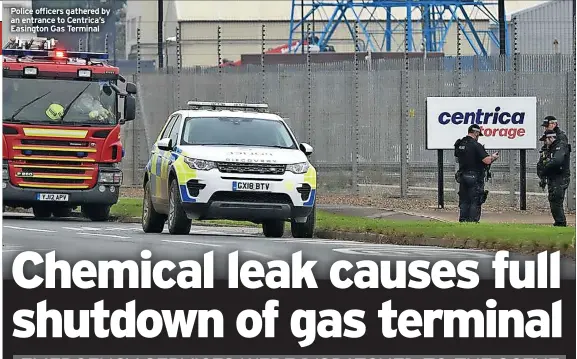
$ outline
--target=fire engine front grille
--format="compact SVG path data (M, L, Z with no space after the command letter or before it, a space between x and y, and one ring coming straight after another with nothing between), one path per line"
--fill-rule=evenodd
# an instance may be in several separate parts
M62 151L40 150L22 150L22 155L39 156L44 156L67 157L76 157L80 159L86 157L87 157L88 153L81 150L75 151Z
M27 162L15 163L12 164L14 177L13 176L14 185L28 187L33 186L38 188L54 186L62 186L71 185L70 189L79 188L90 188L95 182L95 176L97 176L98 170L96 166L92 165L79 166L69 163L55 164L54 161L46 161L48 164L39 164L38 162L30 163L32 161L25 161Z
M57 184L80 184L85 183L83 179L58 178L41 178L29 177L25 177L24 179L23 177L23 182L28 183Z
M217 163L218 170L222 173L232 173L255 174L275 174L280 175L285 173L286 165L274 164L250 163L221 162Z
M81 166L87 164L92 164L89 162L85 162L80 159L76 160L69 161L47 160L25 160L26 164L31 165L45 165L64 166Z
M20 172L39 172L47 174L76 174L81 175L85 174L88 169L69 169L57 167L53 167L37 168L24 165L17 170Z
M54 146L77 147L88 147L90 142L84 141L79 141L57 140L46 140L28 139L24 139L21 141L22 145L47 146Z

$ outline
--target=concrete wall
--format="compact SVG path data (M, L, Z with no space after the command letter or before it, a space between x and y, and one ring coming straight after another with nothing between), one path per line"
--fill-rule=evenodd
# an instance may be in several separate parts
M217 29L219 24L215 22L189 22L181 24L182 50L183 67L196 65L209 66L214 66L218 65L217 48ZM222 40L221 45L222 57L234 61L239 60L242 54L261 53L261 28L262 22L221 22L222 32ZM269 49L288 43L289 29L289 21L276 21L274 22L265 22L266 30L265 47ZM335 31L330 44L334 46L336 52L350 52L354 50L354 45L348 29L344 23ZM447 41L444 51L447 56L456 54L457 36L456 26L452 26L447 37ZM404 47L404 34L395 34L393 38L392 51L401 51ZM473 51L466 39L462 35L462 55L474 55ZM477 29L483 30L488 29L488 21L478 21L475 25ZM421 39L414 36L414 41L419 44ZM485 46L489 47L489 39L485 38ZM320 28L324 25L320 22L316 25ZM300 40L300 37L294 40Z

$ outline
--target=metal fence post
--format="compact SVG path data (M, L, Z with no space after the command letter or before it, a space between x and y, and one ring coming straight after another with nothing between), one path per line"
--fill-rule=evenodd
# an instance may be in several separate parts
M518 60L517 54L518 48L518 26L517 17L513 17L513 73L512 71L513 80L510 88L511 90L511 96L516 97L518 93L517 89L518 81L517 77L518 75L518 68L517 70ZM509 187L510 187L509 191L510 193L509 198L511 206L516 207L517 201L516 194L515 194L517 187L515 181L517 169L516 164L516 150L509 150ZM520 182L520 186L523 187L523 177L521 173ZM525 160L524 158L520 158L520 160ZM507 75L507 80L509 77ZM522 208L524 206L521 204Z
M132 149L133 153L132 157L133 177L133 183L134 185L138 183L137 171L138 167L138 137L138 133L135 122L134 120L132 123ZM141 70L141 29L137 27L137 43L136 41L137 49L137 56L136 63L137 67L136 76L136 83L140 82ZM146 141L149 139L145 139Z
M405 21L405 38L404 61L403 86L404 93L403 102L403 109L400 124L400 167L401 171L400 178L400 192L402 199L408 196L409 171L408 167L409 157L409 133L408 128L410 87L409 80L410 69L409 52L410 51L408 38L410 36L408 27L409 27L408 21Z
M459 19L457 17L456 24L456 30L457 28L456 37L457 37L456 42L456 49L457 53L456 60L457 72L456 70L457 80L457 86L456 90L457 94L457 97L461 97L463 95L462 90L462 55L461 49L462 43L462 39L461 24ZM454 180L454 198L457 202L459 197L458 191L459 193L459 184ZM457 172L459 168L458 160L455 159L455 172Z
M359 43L358 39L359 33L358 22L355 22L355 36L354 65L354 87L353 91L354 95L354 117L353 124L354 144L354 148L352 156L352 186L357 196L359 193L359 185L358 181L359 173L358 165L359 153L359 131L360 133L359 124L359 76Z
M265 91L266 85L266 81L265 58L265 54L266 50L265 45L266 29L266 25L262 23L261 28L261 95L262 103L266 103L266 95Z
M571 181L567 193L567 209L570 211L575 211L576 207L575 189L576 175L576 170L575 151L577 150L576 146L576 122L577 113L576 115L577 98L576 85L577 63L576 22L576 18L574 13L573 20L573 33L572 56L572 71L568 71L568 85L567 91L570 93L568 105L568 115L567 122L568 138L570 139L572 150L571 157L572 155L571 164Z
M218 64L219 92L219 99L222 101L226 101L223 97L222 71L222 28L220 24L218 25L217 34L217 52Z
M180 108L181 104L180 84L181 80L180 81L181 75L181 65L182 67L181 60L181 37L180 28L178 25L176 28L176 62L177 66L176 89L176 109Z
M306 57L307 79L307 105L306 103L307 109L307 143L313 145L312 141L313 141L312 111L312 76L311 59L310 44L307 44ZM310 37L310 23L307 23L307 38Z

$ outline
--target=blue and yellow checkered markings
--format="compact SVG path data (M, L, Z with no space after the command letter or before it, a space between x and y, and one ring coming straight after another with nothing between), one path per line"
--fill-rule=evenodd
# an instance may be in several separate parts
M309 198L307 201L308 202L303 203L303 206L307 207L311 207L314 205L316 197L316 189L312 189L310 193Z
M187 182L191 179L197 178L197 174L196 170L190 168L184 161L182 156L176 155L176 159L174 161L172 165L176 173L178 183L180 189L181 199L183 203L193 203L197 200L189 194L187 186Z
M196 202L196 199L190 196L186 185L180 185L179 187L180 189L181 199L183 203L192 203Z
M303 206L310 207L314 205L316 198L316 191L317 179L316 170L315 168L311 166L308 170L304 177L304 181L310 185L311 187L311 191L309 197L309 198L304 204L303 202Z

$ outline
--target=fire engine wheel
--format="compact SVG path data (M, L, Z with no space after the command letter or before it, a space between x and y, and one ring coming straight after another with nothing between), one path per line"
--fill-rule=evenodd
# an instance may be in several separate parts
M57 207L52 210L52 215L53 213L54 217L61 217L59 218L66 217L70 217L72 213L72 208L68 207Z
M147 182L145 187L144 194L143 202L142 219L142 228L145 233L162 233L166 220L166 216L156 212L153 206L151 198L150 189L150 182Z
M49 207L43 206L35 206L31 209L33 209L33 213L36 218L48 218L51 216L52 212Z
M86 206L82 206L82 212L84 216L88 218L92 221L107 221L109 217L111 206L109 205L90 205Z
M170 185L169 204L168 224L169 234L189 234L191 229L192 221L187 216L182 207L182 205L179 188L177 180L173 180Z

